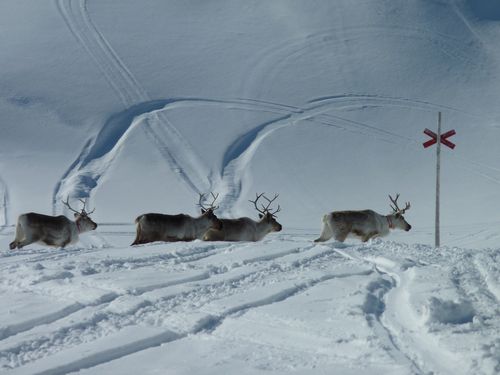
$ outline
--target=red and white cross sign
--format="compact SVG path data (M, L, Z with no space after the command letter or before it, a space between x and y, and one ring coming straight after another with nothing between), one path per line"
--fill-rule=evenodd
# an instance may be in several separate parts
M440 135L440 142L448 147L452 149L454 149L456 145L447 139L448 138L456 134L456 130L451 130ZM431 139L423 143L424 148L426 148L437 143L437 139L438 137L436 133L426 128L423 133L431 137Z

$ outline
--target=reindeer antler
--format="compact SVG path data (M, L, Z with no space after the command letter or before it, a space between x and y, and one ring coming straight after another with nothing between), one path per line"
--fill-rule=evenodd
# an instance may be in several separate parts
M81 211L78 211L71 207L69 203L69 195L66 200L67 201L62 201L62 202L67 208L76 213L81 214L89 215L95 211L95 207L92 211L88 212L85 211L85 208L87 200L79 199L79 201L83 203L83 207Z
M394 213L398 213L403 215L406 211L407 210L411 207L410 202L406 202L405 204L405 208L404 209L400 209L397 204L397 201L399 197L399 193L397 193L395 199L392 198L390 194L389 197L394 206L390 205L394 212Z
M214 206L214 204L217 199L219 195L218 193L216 194L215 194L212 192L210 193L213 199L208 208L204 206L203 202L205 195L206 194L199 193L199 199L198 206L199 206L206 211L210 210L214 211L220 207L218 206Z
M85 215L89 215L95 211L95 207L92 211L88 212L85 209L87 201L87 199L83 200L84 199L79 199L79 201L83 203L82 213L87 214Z
M256 192L256 198L254 201L250 200L248 201L254 204L256 210L260 213L264 215L268 213L270 213L274 217L276 213L280 211L280 204L275 211L271 211L269 208L272 203L276 200L279 195L280 194L275 194L275 196L271 199L267 198L264 194L265 193L257 194ZM268 202L267 206L264 206L264 204L261 204L262 209L259 209L259 208L257 204L258 200L262 197Z
M69 195L66 200L67 201L62 201L62 202L66 207L67 205L67 208L76 213L80 213L80 212L71 207L69 203Z

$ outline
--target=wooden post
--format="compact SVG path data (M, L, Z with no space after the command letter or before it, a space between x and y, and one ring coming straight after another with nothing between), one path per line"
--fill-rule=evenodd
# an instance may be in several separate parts
M440 247L440 165L441 143L440 141L441 137L441 111L438 115L437 146L437 152L436 157L437 155L436 168L436 197L435 218L435 247L438 248Z

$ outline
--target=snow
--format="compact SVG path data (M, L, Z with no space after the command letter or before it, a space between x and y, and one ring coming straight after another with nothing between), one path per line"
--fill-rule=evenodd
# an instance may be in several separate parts
M51 2L3 0L0 16L0 131L0 372L8 374L63 374L67 373L174 374L264 373L277 374L500 374L500 245L498 141L499 137L500 7L492 0L424 0L210 1L55 0ZM151 244L129 247L135 235L134 218L145 212L197 214L198 192L219 192L219 217L257 216L249 201L258 192L279 193L281 232L269 234L259 243L200 242ZM69 214L60 201L87 197L98 230L82 235L79 242L64 249L32 244L21 250L9 251L18 214L31 211L47 214ZM369 209L388 214L388 195L399 192L412 206L405 216L413 229L363 244L356 240L315 244L324 214L332 210ZM433 249L435 148L423 150L424 128L435 129L438 110L443 114L443 130L457 129L455 150L442 149L441 249Z
M443 248L438 251L426 245L409 245L379 240L366 244L329 242L314 246L312 236L290 233L269 236L260 243L206 243L199 241L180 245L158 243L136 247L77 247L66 250L29 249L1 258L3 298L7 306L2 314L2 339L0 343L0 364L7 373L64 373L81 370L85 373L155 373L164 370L178 374L234 372L244 368L246 373L272 372L327 373L427 373L492 374L497 371L500 360L498 333L500 326L498 307L499 271L487 264L498 264L499 252L495 250L472 251L455 248ZM13 259L23 256L22 263Z

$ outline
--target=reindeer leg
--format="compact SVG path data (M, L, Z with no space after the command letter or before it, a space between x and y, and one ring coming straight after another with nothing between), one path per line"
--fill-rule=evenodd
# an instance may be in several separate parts
M26 235L21 227L18 233L24 237L21 241L17 236L16 234L16 240L10 245L16 244L18 249L24 248L23 247L36 242L40 240L39 236L34 236L30 237Z
M134 241L131 245L131 246L140 244L144 243L144 242L142 238L140 225L137 225L136 233L136 237Z
M334 237L336 241L344 243L343 242L345 241L352 229L352 226L342 225L337 225L335 228L334 233Z
M23 248L23 247L36 242L40 239L36 238L26 238L21 241L17 241L17 248L19 249Z
M12 250L18 247L19 242L24 236L24 232L20 223L18 222L16 226L16 232L14 241L9 244L9 248Z
M67 239L66 241L62 243L61 248L65 248L70 242L70 239Z
M224 239L224 232L222 231L211 229L204 234L203 239L205 241L223 241Z
M340 233L336 233L334 238L335 238L336 241L341 242L343 243L346 239L348 235L348 232L338 232Z
M333 229L332 229L335 240L342 243L345 241L352 229L352 225L343 224L337 223Z
M130 245L138 245L148 243L153 241L149 241L142 238L136 237L136 238L132 244Z
M314 242L324 242L328 240L333 236L333 232L328 222L327 216L326 214L323 218L323 226L322 231L320 237L314 240Z
M371 232L367 234L367 235L363 237L362 242L366 242L371 239L377 236L378 234L378 232L374 231L376 232Z

